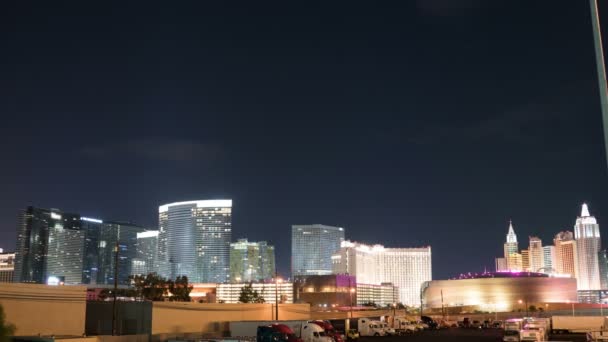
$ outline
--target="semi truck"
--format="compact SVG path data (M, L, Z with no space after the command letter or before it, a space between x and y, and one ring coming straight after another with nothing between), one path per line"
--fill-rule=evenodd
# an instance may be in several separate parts
M323 328L327 336L331 338L336 342L344 342L343 339L344 339L342 335L336 331L336 330L330 322L325 320L314 320L308 322L319 325L322 329Z
M258 327L271 327L280 335L280 329L285 329L278 326L287 326L293 333L292 337L287 336L289 342L296 342L293 338L297 338L304 342L333 342L332 338L327 336L323 328L316 324L305 321L240 321L236 322L229 322L230 336L238 338L258 338ZM267 334L265 335L271 334L271 331L265 330L259 331Z
M302 342L302 339L296 337L293 331L287 326L283 324L274 324L266 326L258 326L256 333L256 342Z

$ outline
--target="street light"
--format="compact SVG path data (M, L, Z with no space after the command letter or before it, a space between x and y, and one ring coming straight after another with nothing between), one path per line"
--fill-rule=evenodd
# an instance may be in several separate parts
M277 277L275 273L275 303L276 307L275 316L275 320L278 321L279 311L279 291L278 284L283 282L283 280L282 279Z

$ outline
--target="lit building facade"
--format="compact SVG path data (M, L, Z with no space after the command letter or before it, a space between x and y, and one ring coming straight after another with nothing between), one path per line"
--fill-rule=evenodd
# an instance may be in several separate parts
M526 249L521 251L522 268L524 272L531 272L530 255L530 254L528 249Z
M3 253L3 250L0 254L0 283L13 282L14 270L14 263L15 253Z
M521 253L511 253L507 259L507 264L509 268L509 271L515 272L519 272L523 271L523 258Z
M137 234L143 232L145 228L126 222L114 222L82 217L81 220L81 227L85 237L85 245L84 250L85 256L82 283L92 285L110 285L114 283L114 278L116 273L120 285L129 285L129 276L133 274L132 270L133 262L137 253ZM115 252L118 246L118 263Z
M408 305L414 305L419 302L421 284L432 279L431 252L431 247L415 248L386 248L380 245L371 246L345 241L339 251L332 257L333 265L333 273L338 274L346 274L353 275L357 278L357 282L362 284L379 285L383 283L391 283L399 288L399 296L398 301Z
M512 255L518 253L518 246L517 237L514 230L511 220L509 224L508 232L506 236L506 241L504 245L504 257L507 262L507 269L511 271L521 271L521 265L512 264L514 261Z
M217 285L216 294L218 302L230 304L239 303L239 299L242 287L251 285L254 291L257 291L260 296L264 298L264 303L276 304L276 299L278 298L280 304L289 304L293 303L293 283L287 282L272 283L248 283L232 284L226 283Z
M574 234L570 231L562 231L556 235L554 239L555 251L555 269L558 274L567 274L574 278L576 278L578 274L578 257L576 245L576 241L574 239Z
M256 282L270 279L274 277L274 265L275 261L274 250L274 246L268 245L266 241L254 242L250 242L246 239L240 239L236 242L230 244L230 282Z
M29 206L20 215L18 220L17 235L17 244L15 254L15 267L14 282L20 282L37 283L42 284L46 282L47 274L46 272L48 249L49 230L57 226L64 226L63 213L55 209L50 210Z
M556 261L555 246L543 246L543 263L544 261L543 267L547 273L556 273L556 267L555 269Z
M309 303L313 309L331 307L343 307L356 306L358 295L357 281L355 277L350 275L338 274L340 275L323 275L295 276L293 285L294 293L294 303Z
M15 282L46 283L49 278L67 284L95 284L106 285L114 283L115 248L118 244L118 279L120 284L127 284L135 251L136 235L142 228L129 223L105 222L101 220L63 212L56 209L45 209L28 207L21 216L18 227L18 239L15 260Z
M529 236L529 267L531 272L540 272L544 267L544 252L541 239L535 236Z
M152 273L156 273L159 268L158 266L158 237L159 233L158 229L153 231L146 231L137 233L136 256L133 260L131 274L134 275L146 275Z
M382 307L399 303L398 299L400 295L398 286L394 286L392 283L370 284L362 284L358 283L356 288L357 296L357 305L364 305L372 303Z
M509 271L507 264L507 259L505 258L495 258L495 268L497 272L504 272Z
M600 287L604 290L608 290L608 251L606 249L599 251L598 258L599 267L600 281Z
M74 285L82 283L85 232L81 229L80 222L80 216L65 213L61 215L63 219L63 223L55 225L49 229L46 264L46 278L55 277L67 285Z
M345 236L344 228L340 227L336 227L319 224L314 224L310 225L292 225L292 276L305 275L327 275L332 274L332 255L339 250Z
M171 279L185 275L192 282L208 282L223 283L229 281L230 261L230 246L232 227L232 200L202 200L171 203L159 207L159 248L158 252L159 264L163 268L159 270L160 274Z
M583 203L581 215L577 219L574 228L574 234L577 246L578 266L578 271L577 278L578 290L600 290L601 288L599 269L598 254L601 248L599 225L595 217L590 215L587 205Z

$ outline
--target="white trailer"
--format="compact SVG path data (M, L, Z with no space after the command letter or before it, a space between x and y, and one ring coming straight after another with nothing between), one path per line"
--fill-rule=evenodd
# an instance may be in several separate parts
M592 331L601 331L605 325L605 316L553 316L551 321L552 323L552 333L586 333Z
M503 341L506 342L519 342L521 339L520 332L523 327L523 319L510 319L505 322L504 326L504 330Z
M545 318L534 318L530 319L524 320L524 324L523 328L520 332L520 341L536 341L538 342L543 341L548 341L549 337L549 329L550 323L549 319Z
M367 318L359 318L358 321L358 329L360 336L385 336L385 331L383 327L383 323L374 320L374 321Z

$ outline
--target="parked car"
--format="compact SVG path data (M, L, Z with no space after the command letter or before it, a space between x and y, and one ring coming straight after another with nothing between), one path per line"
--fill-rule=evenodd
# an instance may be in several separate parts
M438 329L438 323L430 317L428 316L421 316L421 321L428 326L427 329Z
M492 328L499 329L503 327L503 322L501 321L493 321L492 324Z
M482 327L482 325L481 321L475 320L474 319L470 325L470 328L479 329L483 328Z

